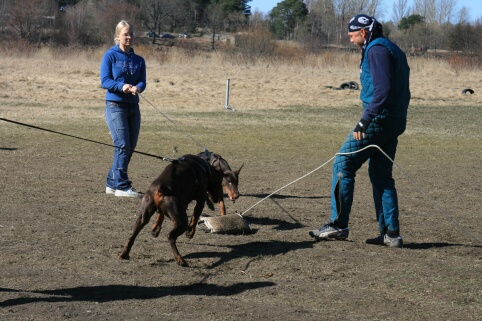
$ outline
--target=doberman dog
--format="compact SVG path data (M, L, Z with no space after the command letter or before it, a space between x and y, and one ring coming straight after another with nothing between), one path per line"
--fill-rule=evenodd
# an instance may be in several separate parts
M234 203L239 196L238 188L239 180L239 174L244 164L237 170L233 171L226 160L219 155L206 150L203 152L198 154L198 156L205 160L212 166L223 173L222 186L220 191L218 191L218 195L222 195L219 201L220 211L220 215L222 216L226 215L226 209L222 189L225 191L229 199Z
M149 221L152 215L157 211L158 216L151 229L152 236L158 237L164 217L167 216L173 223L173 227L169 232L167 237L173 251L175 262L182 266L188 265L179 253L176 244L177 238L186 231L186 237L193 238L198 220L206 202L210 209L214 210L214 203L218 202L223 198L222 187L222 182L225 178L223 172L200 157L195 155L186 155L171 162L164 170L158 178L154 180L143 197L139 214L132 233L125 245L123 251L119 256L120 260L128 260L130 251L138 234ZM187 207L192 201L196 201L193 216L188 224ZM238 195L237 187L233 184L233 194Z

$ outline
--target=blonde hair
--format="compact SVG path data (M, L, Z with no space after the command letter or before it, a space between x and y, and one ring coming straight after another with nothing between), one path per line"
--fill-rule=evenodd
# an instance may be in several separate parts
M121 31L124 27L129 27L130 30L132 34L134 34L134 30L132 26L126 20L122 20L116 25L115 32L114 41L116 45L119 45L119 41L118 37Z

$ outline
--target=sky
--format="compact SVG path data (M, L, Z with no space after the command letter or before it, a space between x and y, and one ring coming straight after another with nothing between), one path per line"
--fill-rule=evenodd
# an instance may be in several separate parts
M479 18L482 18L482 0L456 0L457 3L456 10L459 10L462 6L469 8L470 20L473 21ZM283 0L253 0L247 4L251 6L251 12L253 12L257 9L263 13L267 13L280 2ZM377 19L382 21L385 20L390 20L392 15L392 11L393 3L397 0L380 0L384 4L385 12L385 16ZM413 1L409 0L409 4Z

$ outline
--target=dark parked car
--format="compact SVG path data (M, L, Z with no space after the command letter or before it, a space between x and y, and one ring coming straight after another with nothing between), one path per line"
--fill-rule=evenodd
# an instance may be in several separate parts
M176 37L170 34L166 33L164 34L162 34L161 38L172 39L173 39Z
M155 36L156 37L160 37L160 36L152 32L148 32L147 31L146 36L151 38Z

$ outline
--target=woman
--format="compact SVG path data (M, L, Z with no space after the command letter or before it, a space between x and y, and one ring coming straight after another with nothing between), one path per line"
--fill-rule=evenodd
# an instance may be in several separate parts
M103 57L100 69L101 86L106 90L106 97L105 118L115 146L113 162L106 179L106 193L122 197L142 197L142 194L136 191L128 177L128 166L139 137L141 117L139 107L139 97L137 93L143 92L146 87L146 68L144 59L140 56L135 54L132 45L134 37L133 27L126 21L122 20L117 25L115 29L114 46L107 50Z

